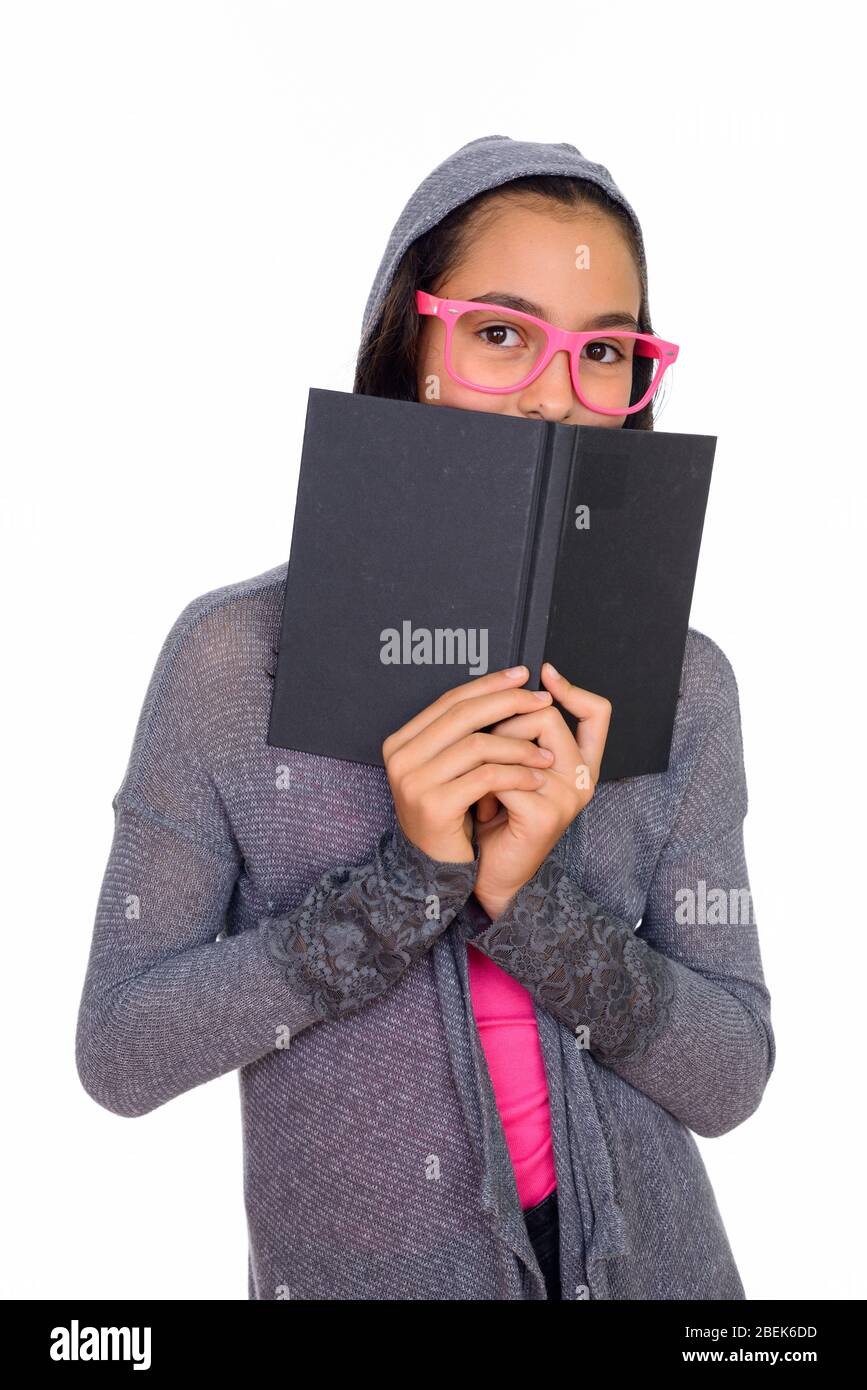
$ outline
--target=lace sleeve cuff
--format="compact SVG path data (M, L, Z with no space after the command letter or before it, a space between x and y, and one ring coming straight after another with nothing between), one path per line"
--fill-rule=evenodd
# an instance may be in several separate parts
M594 1056L603 1062L640 1055L668 1024L676 988L676 972L672 964L643 940L628 923L607 913L571 880L555 850L512 899L502 914L485 928L482 907L466 907L460 918L465 938L526 987L538 1005L576 1031Z
M387 991L413 962L419 959L453 920L471 892L478 870L478 845L474 843L474 858L466 862L435 861L408 839L396 820L393 829L381 835L373 862L361 866L331 869L313 886L301 906L282 916L260 918L260 925L267 933L269 949L288 983L312 998L322 1018L335 1019L358 1009Z

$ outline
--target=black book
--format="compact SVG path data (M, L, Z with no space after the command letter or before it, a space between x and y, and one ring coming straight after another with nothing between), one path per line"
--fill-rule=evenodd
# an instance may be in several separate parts
M602 781L662 772L667 768L695 577L716 442L714 436L558 424L493 413L310 388L267 745L382 766L381 742L446 690L489 671L525 663L531 675L526 688L543 689L539 670L546 659L575 684L609 698L613 709L600 775ZM573 734L576 718L557 704Z

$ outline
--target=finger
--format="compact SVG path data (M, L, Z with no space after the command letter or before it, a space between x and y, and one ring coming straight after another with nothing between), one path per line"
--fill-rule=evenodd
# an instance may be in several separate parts
M520 687L529 677L528 667L522 665L497 671L481 677L473 678L449 689L405 724L388 736L383 745L383 754L388 756L414 737L454 704L464 699L488 694L498 690Z
M604 697L572 684L553 667L549 661L542 665L542 679L546 687L560 704L577 717L575 738L582 761L590 768L594 783L598 781L600 768L609 729L612 710L611 702Z
M495 793L498 799L502 799L502 793L515 790L536 791L542 784L547 773L519 764L485 764L442 787L443 810L449 815L457 816L488 794Z
M564 803L563 784L549 773L544 775L545 783L535 790L520 789L504 789L498 796L513 829L519 836L525 828L537 837L542 830L547 829L553 845L558 840L575 815L574 804L567 807Z
M516 715L494 725L491 730L492 735L538 741L539 746L550 750L555 757L550 769L574 781L577 752L575 739L559 711L551 705L530 713Z
M404 788L411 777L416 790L442 785L485 763L520 763L545 769L552 767L553 756L550 750L541 747L529 738L501 737L477 730L445 748L428 760L415 766L404 781Z
M535 692L513 687L472 698L467 697L445 706L441 713L411 739L393 745L388 752L389 766L398 770L402 755L410 755L405 759L413 766L427 761L468 734L479 731L512 714L537 710L543 705L551 705L552 697L549 691Z

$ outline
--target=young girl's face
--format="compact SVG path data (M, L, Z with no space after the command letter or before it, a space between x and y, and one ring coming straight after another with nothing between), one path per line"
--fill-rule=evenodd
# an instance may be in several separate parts
M539 205L500 199L496 216L470 238L470 245L460 265L445 280L430 289L440 297L501 303L504 295L517 296L527 302L524 309L561 328L581 331L596 326L593 321L600 315L623 314L623 329L639 332L640 279L630 249L616 222L600 212L576 212L566 219L552 214ZM568 353L556 352L544 371L527 386L512 393L490 394L460 385L449 376L443 360L444 326L433 316L423 316L417 366L418 400L455 407L543 419L557 423L619 428L627 417L606 415L588 409L576 397L571 379Z

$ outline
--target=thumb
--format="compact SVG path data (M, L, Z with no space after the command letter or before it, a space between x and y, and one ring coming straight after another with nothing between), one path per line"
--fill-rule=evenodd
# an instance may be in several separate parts
M483 824L493 819L498 813L500 804L497 797L494 793L489 792L483 795L477 803L475 812L477 823Z

